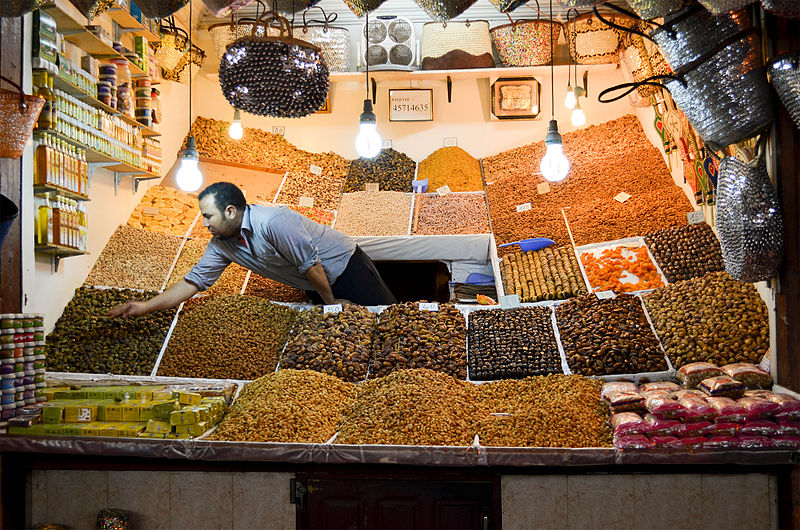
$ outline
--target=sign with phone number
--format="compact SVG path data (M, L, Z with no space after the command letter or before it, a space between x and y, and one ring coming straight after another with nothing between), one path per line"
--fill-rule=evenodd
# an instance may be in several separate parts
M433 89L389 89L389 121L433 121Z

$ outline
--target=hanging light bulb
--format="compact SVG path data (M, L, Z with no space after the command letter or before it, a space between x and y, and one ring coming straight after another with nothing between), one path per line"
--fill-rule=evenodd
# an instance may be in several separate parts
M196 142L194 136L189 136L187 140L187 146L183 151L181 157L181 164L176 176L176 183L181 190L188 192L193 192L199 189L202 185L203 177L199 169L199 154L196 148Z
M570 110L574 109L577 103L577 98L572 88L571 84L568 84L566 95L564 103L566 108Z
M379 154L382 146L382 140L377 130L376 117L373 111L372 104L369 99L365 99L364 102L363 112L360 117L360 121L359 132L355 140L355 144L358 155L365 158L372 158Z
M545 140L546 148L546 152L540 164L540 170L544 178L551 182L557 182L563 180L569 171L570 165L568 160L563 152L562 138L558 131L557 120L550 120L547 134Z
M576 101L576 106L572 111L571 118L571 122L573 126L578 127L585 125L586 121L585 115L580 106L579 102Z
M236 140L240 140L243 136L243 127L241 121L240 110L235 108L234 119L229 128L229 135L232 139Z

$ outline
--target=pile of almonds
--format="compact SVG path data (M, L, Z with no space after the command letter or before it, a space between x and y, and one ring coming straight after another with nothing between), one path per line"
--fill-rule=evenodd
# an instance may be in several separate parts
M607 241L645 234L650 231L685 222L686 214L692 207L683 192L675 185L661 154L647 139L637 118L631 114L609 122L584 128L563 135L564 152L572 166L565 181L549 184L550 191L542 194L537 193L537 186L545 181L539 173L539 165L544 154L544 143L540 142L516 148L482 160L491 216L497 242L501 244L532 237L547 237L559 244L570 244L570 239L561 213L564 208L577 245ZM531 202L532 209L518 213L515 206ZM623 192L632 196L623 203L613 198ZM514 246L498 249L501 254L517 250Z

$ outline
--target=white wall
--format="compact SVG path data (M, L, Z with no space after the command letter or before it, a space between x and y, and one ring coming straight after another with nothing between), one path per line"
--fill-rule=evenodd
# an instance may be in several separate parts
M542 83L541 114L537 120L520 120L490 121L490 82L488 78L453 79L452 103L447 102L446 79L384 81L377 75L377 99L375 107L379 132L384 139L391 139L394 147L418 162L443 145L443 138L456 136L460 146L476 157L485 157L515 147L544 139L550 115L550 72L548 67L531 68L532 75ZM242 113L242 125L272 131L272 126L285 126L285 138L300 148L315 152L334 151L347 158L356 158L354 141L365 95L364 79L357 81L332 82L331 114L317 114L298 119L282 119L268 118ZM602 89L623 82L622 72L611 64L592 68L589 75L589 97L580 99L589 124L605 122L633 112L626 99L610 104L599 104L596 97ZM388 123L388 92L389 88L432 88L434 92L434 122ZM197 115L231 122L234 110L224 97L215 76L197 76L195 84L197 88ZM567 82L567 66L556 66L555 71L556 115L561 133L571 131L570 114L563 104ZM586 67L579 67L579 77Z

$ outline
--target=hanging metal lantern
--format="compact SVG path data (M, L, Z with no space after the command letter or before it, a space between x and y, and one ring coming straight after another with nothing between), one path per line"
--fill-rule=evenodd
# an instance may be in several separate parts
M135 0L136 4L144 15L148 18L160 19L168 17L176 12L188 4L190 0Z
M69 0L86 18L90 20L98 16L110 8L114 4L114 0Z
M272 20L280 25L280 35L260 37L254 32L237 40L228 47L220 63L219 79L223 94L233 107L255 115L278 117L301 117L316 112L326 100L329 89L329 72L319 48L307 42L293 38L289 21L271 11L258 22L268 26Z
M188 34L182 29L176 26L173 18L170 17L161 23L159 31L161 38L159 42L150 44L155 52L155 58L159 65L163 70L170 71L175 69L188 50Z
M781 101L789 113L797 127L800 128L800 54L796 53L787 53L773 59L770 63L768 71L771 82Z
M3 0L0 4L0 17L5 18L9 18L22 16L46 3L47 0Z

